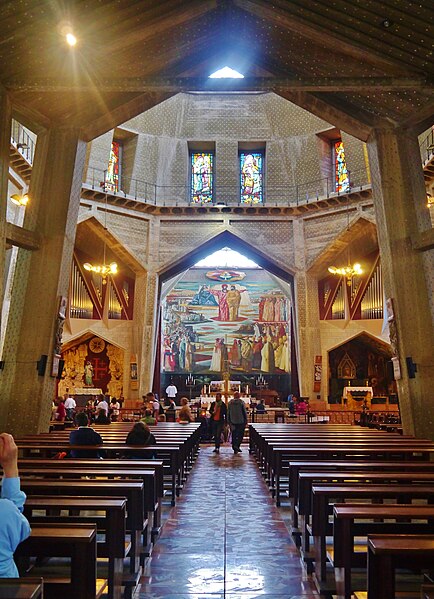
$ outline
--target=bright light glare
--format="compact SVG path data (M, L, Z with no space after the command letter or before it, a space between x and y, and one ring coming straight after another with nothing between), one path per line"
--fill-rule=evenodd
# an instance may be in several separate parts
M76 45L77 41L77 39L73 33L70 32L66 34L66 40L69 46L70 45L72 47Z
M260 268L256 263L244 256L238 252L226 247L211 254L194 265L197 267L216 268Z
M224 67L218 70L209 76L209 78L244 78L244 75L231 68L227 66Z

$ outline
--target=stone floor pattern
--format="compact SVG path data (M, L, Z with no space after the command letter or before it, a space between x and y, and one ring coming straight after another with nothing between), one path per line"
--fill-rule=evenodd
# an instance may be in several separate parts
M176 507L172 508L142 579L140 599L236 599L311 599L319 596L314 590L314 586L303 570L298 554L279 511L274 505L254 460L248 453L247 447L243 445L243 452L235 456L229 446L220 448L220 454L214 454L211 447L202 448L200 454Z

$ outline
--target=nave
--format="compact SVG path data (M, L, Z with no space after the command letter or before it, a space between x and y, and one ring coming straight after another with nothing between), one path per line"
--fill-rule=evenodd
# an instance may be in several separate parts
M212 452L212 447L202 448L184 490L175 507L171 509L161 535L145 570L140 595L141 599L251 599L258 597L266 599L291 599L319 597L300 562L300 557L282 517L285 513L275 506L254 459L243 445L243 453L234 456L230 446L223 446L218 456Z

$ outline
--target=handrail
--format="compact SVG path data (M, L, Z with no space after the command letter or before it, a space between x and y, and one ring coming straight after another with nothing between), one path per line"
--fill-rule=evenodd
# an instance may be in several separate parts
M421 155L422 163L424 164L429 161L434 154L434 131L432 128L428 135L422 141L419 146Z
M35 143L26 130L19 122L12 118L11 133L11 142L17 150L30 165L32 165L34 156L35 148Z
M210 206L214 205L239 206L249 206L250 204L241 203L238 185L216 185L214 192L214 203L192 203L190 197L190 186L185 184L175 185L160 185L143 180L122 176L119 185L119 189L114 189L113 185L106 182L106 171L95 167L89 167L83 184L94 191L115 196L142 201L155 206ZM280 206L298 206L328 198L340 196L370 188L370 184L366 170L349 172L349 187L347 191L339 192L334 192L334 178L325 177L288 186L267 184L265 189L266 195L263 204L253 205Z

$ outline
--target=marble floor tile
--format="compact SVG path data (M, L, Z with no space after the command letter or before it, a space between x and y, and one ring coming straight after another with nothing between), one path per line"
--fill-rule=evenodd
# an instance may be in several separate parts
M319 597L310 578L302 567L299 554L288 531L287 524L289 511L277 509L253 458L249 455L247 447L243 446L243 453L235 456L229 446L222 447L219 454L214 454L211 446L202 449L175 508L165 507L164 525L162 533L156 543L151 559L147 562L141 582L139 599L311 599Z

